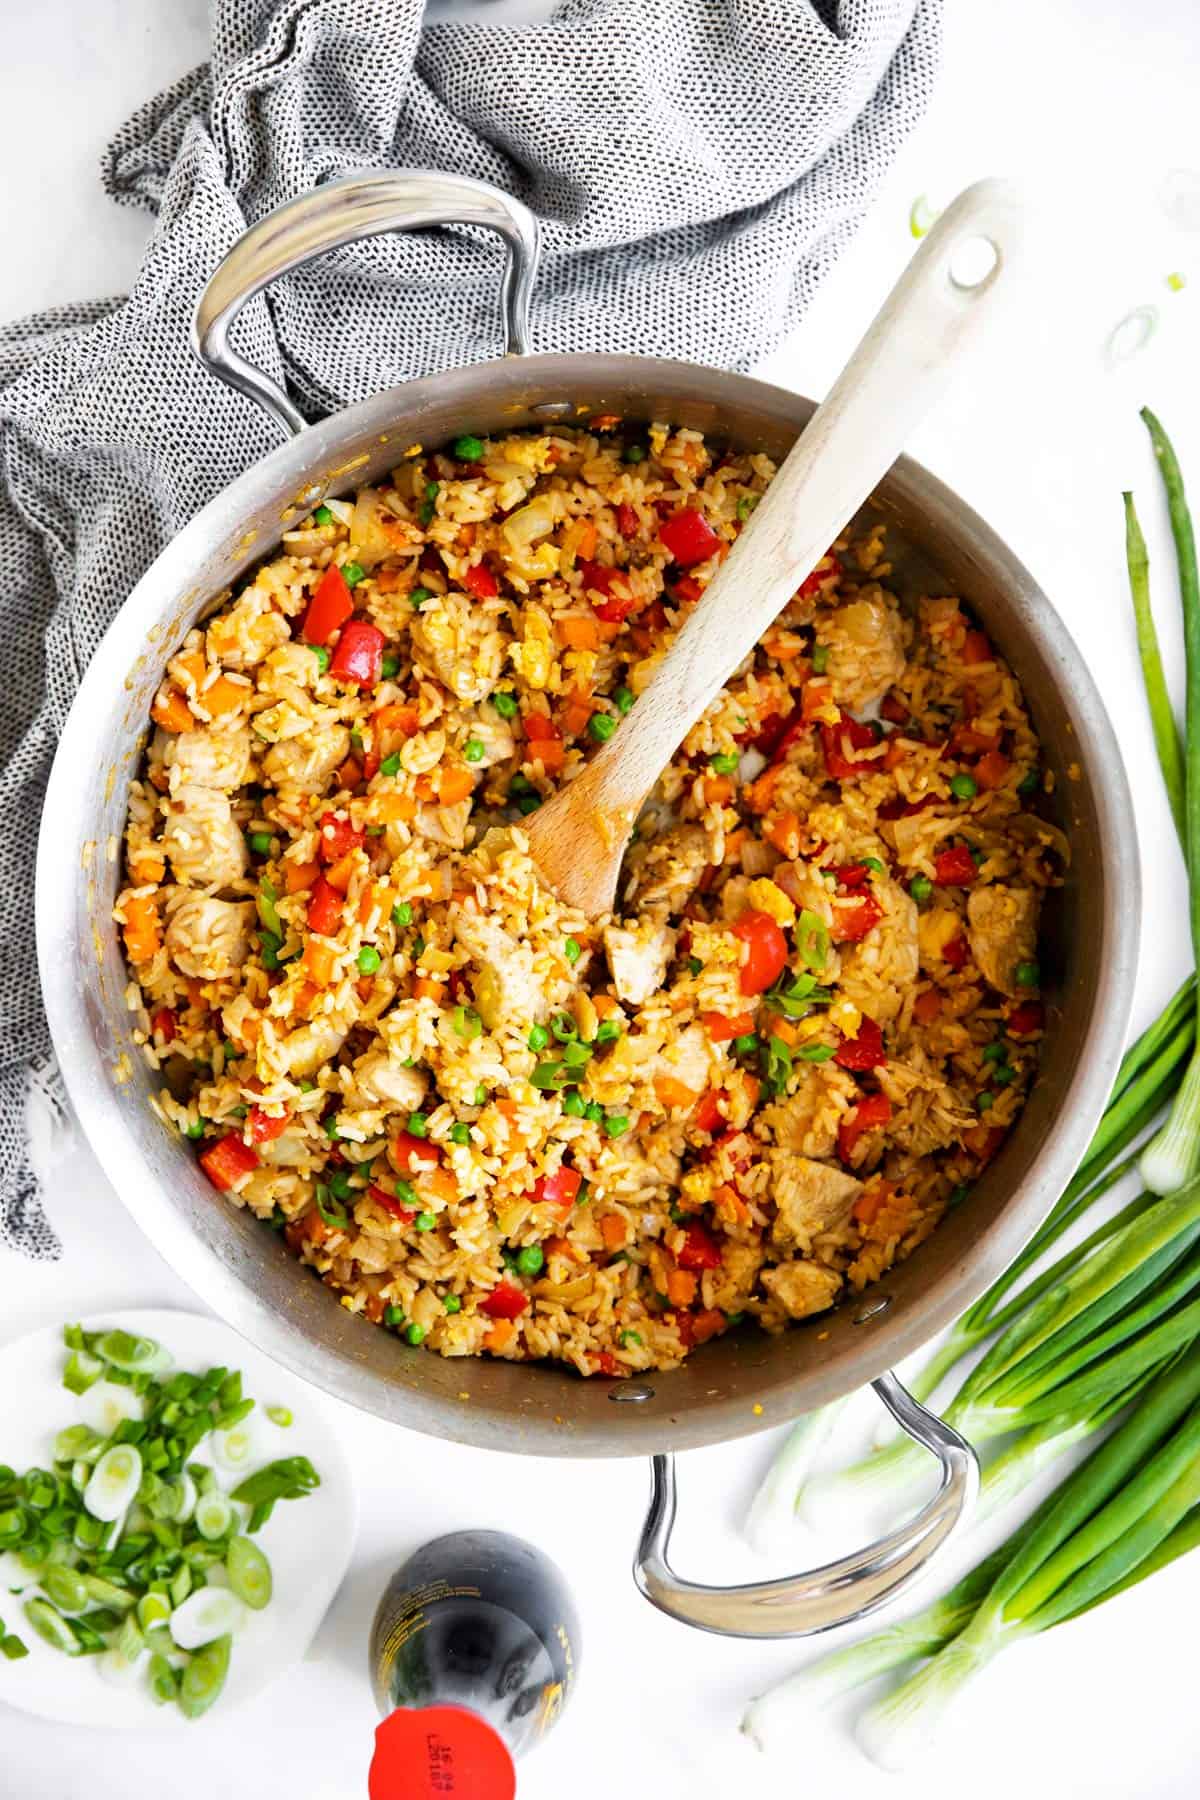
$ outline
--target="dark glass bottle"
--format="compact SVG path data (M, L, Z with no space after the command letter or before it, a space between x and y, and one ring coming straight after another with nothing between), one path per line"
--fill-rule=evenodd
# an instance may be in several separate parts
M558 1568L534 1546L500 1531L473 1530L451 1533L420 1548L393 1576L380 1602L372 1628L370 1658L375 1699L384 1718L377 1731L369 1785L371 1800L510 1800L515 1791L514 1759L535 1745L557 1719L569 1697L578 1666L579 1638L573 1603Z

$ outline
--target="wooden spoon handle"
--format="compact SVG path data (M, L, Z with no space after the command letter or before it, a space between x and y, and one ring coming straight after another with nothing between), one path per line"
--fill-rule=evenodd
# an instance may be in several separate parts
M987 179L969 188L944 212L915 254L828 395L786 458L752 517L694 609L631 714L582 774L529 822L534 854L544 877L561 897L593 914L611 908L626 838L646 796L687 733L891 466L917 424L960 370L959 358L1003 307L1012 291L1024 235L1019 198L1005 183Z

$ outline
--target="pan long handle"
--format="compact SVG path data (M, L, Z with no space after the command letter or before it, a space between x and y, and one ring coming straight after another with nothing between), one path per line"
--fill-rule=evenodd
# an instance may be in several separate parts
M910 1587L968 1518L978 1492L979 1470L975 1451L956 1431L919 1404L889 1371L871 1385L905 1432L939 1458L942 1479L934 1497L915 1518L863 1550L808 1572L767 1582L723 1588L694 1583L676 1576L667 1559L677 1497L673 1459L665 1454L652 1458L652 1499L633 1567L638 1590L657 1608L682 1622L717 1634L754 1638L812 1635L866 1616Z
M279 277L329 251L387 232L466 223L493 230L503 238L507 254L501 292L505 353L526 354L530 350L529 309L538 256L538 225L527 206L493 185L468 177L418 170L356 173L330 182L279 207L242 235L223 259L199 299L192 325L192 351L213 374L254 400L292 436L302 431L307 423L279 384L231 348L229 331L242 306Z

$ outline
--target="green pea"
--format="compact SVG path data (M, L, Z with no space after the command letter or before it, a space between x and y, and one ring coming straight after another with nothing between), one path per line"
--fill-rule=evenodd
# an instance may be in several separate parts
M458 461L475 463L482 460L485 453L485 447L482 440L472 435L463 435L455 440L452 447L453 457Z
M359 563L351 561L344 564L341 571L343 577L348 587L353 588L363 581L365 577L365 571Z
M952 794L957 798L965 801L976 797L978 790L978 785L974 777L966 773L959 773L952 777L949 784Z
M516 1260L517 1269L522 1274L528 1276L535 1276L542 1270L544 1263L544 1254L541 1248L537 1246L528 1246L520 1250Z
M589 735L594 741L602 743L608 740L616 729L617 721L612 715L602 712L594 712L589 720L587 729Z
M491 696L491 704L501 717L509 719L515 716L518 710L518 703L511 691L498 691Z
M380 773L389 777L394 777L399 773L401 765L401 758L399 753L393 753L380 762Z
M596 1102L590 1102L585 1106L584 1117L594 1123L601 1123L604 1119L604 1112L602 1106Z
M1028 796L1038 791L1040 784L1040 775L1036 768L1026 773L1018 784L1017 792L1024 796Z
M404 929L411 925L413 917L413 908L409 902L400 902L392 909L392 920L397 929Z
M252 852L260 856L269 856L273 841L270 833L257 831L250 834L248 840L249 846Z
M416 610L420 610L425 602L432 597L432 591L422 585L417 585L409 592L409 603Z
M694 977L698 975L702 970L704 966L702 960L694 956L688 957L688 969L690 974Z
M881 860L872 856L868 856L861 859L864 866L873 872L880 873L884 873L884 865Z
M921 874L913 877L909 885L909 890L912 898L919 906L928 900L933 890L933 884L930 879Z
M1007 1060L1008 1052L1007 1046L1001 1042L994 1042L985 1047L982 1053L982 1059L986 1062L993 1062L1002 1063Z
M585 1104L577 1089L567 1089L562 1098L563 1110L571 1117L583 1117L585 1112Z
M544 1049L549 1043L549 1033L544 1026L537 1024L531 1029L528 1040L528 1048L535 1053Z
M423 1211L419 1214L414 1222L417 1230L421 1232L427 1232L434 1229L436 1225L436 1216L432 1213Z
M382 959L379 951L374 946L365 945L358 951L357 966L361 974L368 975L376 973L381 966Z
M393 680L397 676L400 666L400 660L397 655L390 653L382 657L381 668L381 678L385 680Z
M464 1122L457 1122L452 1127L449 1134L451 1142L459 1146L467 1146L470 1142L470 1126Z
M418 1111L414 1111L408 1117L406 1128L409 1134L415 1137L423 1138L427 1136L428 1121L426 1116Z
M487 1103L488 1097L488 1091L485 1085L481 1083L476 1086L474 1100L474 1104L479 1107L483 1106Z
M952 1190L948 1198L947 1204L949 1208L954 1208L960 1205L967 1197L971 1191L968 1184L958 1184Z
M405 1335L407 1342L414 1347L418 1346L424 1341L426 1334L425 1328L413 1321L406 1328Z
M479 763L485 755L485 746L479 739L471 739L465 744L463 754L465 760L469 763Z
M390 1328L396 1328L402 1325L404 1320L403 1310L399 1306L392 1304L386 1307L383 1316L383 1322Z
M620 1347L626 1347L631 1344L643 1347L644 1341L639 1332L629 1329L619 1331L618 1340Z
M318 646L309 646L317 662L319 673L323 675L327 672L330 661L330 652L326 646L316 645Z
M750 515L759 502L760 496L756 495L747 495L738 500L736 511L736 515L739 520L745 521Z
M759 1047L759 1039L755 1033L739 1035L733 1041L732 1047L735 1054L741 1056L747 1056L755 1053Z
M521 795L517 803L518 809L525 817L540 809L542 802L541 796L535 793Z
M994 1103L996 1096L989 1091L985 1090L978 1094L976 1103L978 1111L982 1112L990 1108Z
M622 454L622 460L629 464L637 464L646 459L647 453L646 448L640 444L628 444Z
M316 508L313 514L314 522L320 526L326 526L333 522L334 515L328 505L322 504Z
M618 1138L628 1130L630 1122L628 1116L618 1115L610 1115L604 1122L604 1129L610 1138Z
M613 699L619 713L624 716L631 710L634 704L634 696L630 688L626 686L621 686L614 692Z
M728 775L735 773L739 764L739 757L732 753L720 753L710 756L709 763L713 771L719 774Z
M1015 972L1015 979L1018 986L1025 988L1037 988L1040 983L1040 968L1038 962L1031 961L1019 963Z
M185 1135L193 1141L198 1140L203 1137L205 1126L204 1119L199 1119L193 1122L189 1122L185 1129Z
M574 937L568 937L565 941L563 947L564 954L569 963L573 965L577 962L581 954L581 946Z
M449 1294L444 1297L443 1302L444 1311L448 1314L458 1314L461 1310L462 1302L460 1297L454 1294Z
M813 649L811 661L814 673L821 674L827 672L830 658L830 646L823 644L816 644Z

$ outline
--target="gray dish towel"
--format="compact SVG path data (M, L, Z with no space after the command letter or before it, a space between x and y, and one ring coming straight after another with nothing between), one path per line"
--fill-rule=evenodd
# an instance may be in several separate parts
M277 439L264 416L195 367L187 350L189 316L202 285L241 230L281 202L332 177L361 168L434 167L485 178L519 195L543 221L545 254L532 317L537 349L630 350L745 368L789 331L867 207L887 165L924 108L936 72L940 0L565 0L547 20L518 26L489 23L487 12L427 24L422 0L213 0L211 61L143 108L110 145L103 171L110 195L158 215L134 290L128 298L55 311L0 329L0 1188L0 1241L38 1258L58 1253L29 1155L28 1124L65 1119L33 962L33 853L49 761L81 672L130 587L188 518ZM314 416L412 376L498 353L496 245L480 236L432 232L363 243L298 272L246 310L243 345Z

